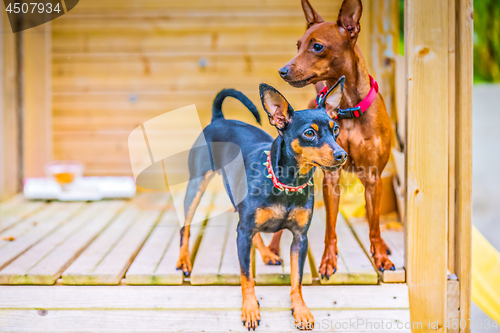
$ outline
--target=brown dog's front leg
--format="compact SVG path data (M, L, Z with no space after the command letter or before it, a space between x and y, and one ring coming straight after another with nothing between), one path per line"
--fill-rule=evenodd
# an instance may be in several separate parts
M370 232L371 250L376 268L382 271L389 269L395 270L395 267L388 257L388 249L381 237L380 228L380 204L382 192L382 180L379 174L372 174L362 178L361 179L365 188L365 196L367 217L368 219Z
M326 212L326 222L325 243L325 247L321 263L319 268L319 272L322 278L326 277L327 279L336 272L337 266L337 242L336 227L337 217L339 209L340 191L338 184L340 179L340 170L333 172L325 172L323 182L323 193Z
M257 233L253 238L253 243L260 253L263 261L266 265L281 265L282 261L279 256L279 253L277 254L273 252L270 248L270 246L266 247L260 234L261 233ZM279 245L279 237L278 239L278 247ZM276 235L276 233L273 237L273 240ZM280 234L283 231L279 231Z
M280 230L274 234L270 244L268 245L269 250L278 256L280 255L280 239L282 235L283 231L284 230Z

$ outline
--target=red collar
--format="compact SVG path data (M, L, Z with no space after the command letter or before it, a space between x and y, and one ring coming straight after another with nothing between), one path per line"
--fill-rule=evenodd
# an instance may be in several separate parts
M262 164L266 166L266 167L269 174L268 174L267 178L270 178L275 188L279 189L281 192L285 191L287 195L290 192L296 192L303 193L303 189L307 186L313 186L312 180L311 182L312 177L305 183L299 186L293 187L295 186L289 186L282 183L277 179L277 177L274 172L272 167L270 151L264 151L267 156L267 159L265 163Z
M371 87L370 91L368 93L363 100L354 107L349 109L339 109L339 112L335 119L358 118L368 109L375 99L379 90L378 84L371 75L369 75ZM326 94L329 88L325 86L321 92L318 95L316 99L316 104L319 105L319 104Z

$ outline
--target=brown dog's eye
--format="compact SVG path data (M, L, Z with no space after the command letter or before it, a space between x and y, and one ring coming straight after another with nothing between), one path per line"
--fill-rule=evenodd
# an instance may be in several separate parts
M304 135L309 138L312 138L315 134L313 130L306 130L308 131L304 132Z
M338 136L340 132L340 130L339 126L335 126L333 130L333 132L334 136Z
M318 52L322 51L324 47L323 46L323 45L317 43L316 42L313 46L314 51Z

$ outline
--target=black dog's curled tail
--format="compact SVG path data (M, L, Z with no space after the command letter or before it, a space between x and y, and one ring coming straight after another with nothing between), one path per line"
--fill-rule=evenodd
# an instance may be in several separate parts
M221 109L223 101L227 97L232 97L238 100L249 109L254 116L258 123L261 124L261 120L260 115L256 107L251 100L239 91L232 89L222 89L217 95L214 100L212 110L212 122L218 119L225 119Z

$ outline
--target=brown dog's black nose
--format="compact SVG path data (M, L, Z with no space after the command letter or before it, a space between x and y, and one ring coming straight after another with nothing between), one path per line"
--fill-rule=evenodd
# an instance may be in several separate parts
M283 78L287 76L289 72L289 69L287 67L283 67L278 70L278 71L281 77Z
M347 153L344 151L337 151L339 152L335 152L334 155L335 160L341 163L345 161L347 157Z

